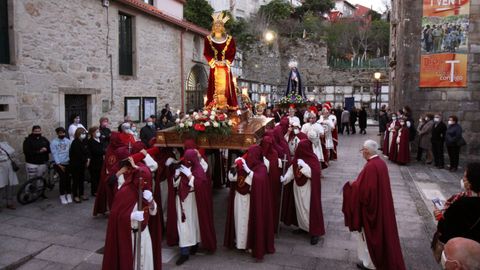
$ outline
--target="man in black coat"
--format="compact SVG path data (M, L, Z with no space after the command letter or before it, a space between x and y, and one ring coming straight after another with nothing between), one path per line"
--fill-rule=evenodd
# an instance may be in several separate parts
M359 122L360 134L366 134L367 120L367 113L365 109L365 107L362 107L359 113Z
M23 145L23 150L25 157L28 179L39 176L43 176L47 169L47 165L46 165L49 160L50 146L50 142L46 138L42 136L42 131L40 126L36 125L32 127L32 133L24 140Z
M335 115L337 119L337 130L338 132L343 134L342 126L341 121L341 116L343 111L341 107L342 106L337 106L337 108L335 110Z
M356 124L358 115L357 110L354 105L350 112L350 124L352 132L352 134L356 134L356 130L355 125Z
M379 112L378 120L379 130L379 135L378 133L379 139L379 144L380 148L382 147L386 129L387 129L388 120L388 116L386 111L382 108Z
M438 114L437 113L434 117L434 125L432 131L432 135L431 139L432 145L432 149L434 157L434 163L437 168L444 168L444 149L445 135L447 128L445 124L442 120L442 117Z
M152 138L156 136L156 128L153 119L149 117L149 118L146 119L146 125L141 129L140 134L140 138L143 143L148 147L152 147L151 146L149 143Z

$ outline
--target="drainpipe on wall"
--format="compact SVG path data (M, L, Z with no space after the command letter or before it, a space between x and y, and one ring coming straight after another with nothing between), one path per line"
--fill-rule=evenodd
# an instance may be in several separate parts
M182 29L181 33L180 34L180 65L181 71L180 69L181 89L181 111L184 111L184 94L185 90L184 79L184 47L183 38L185 30Z

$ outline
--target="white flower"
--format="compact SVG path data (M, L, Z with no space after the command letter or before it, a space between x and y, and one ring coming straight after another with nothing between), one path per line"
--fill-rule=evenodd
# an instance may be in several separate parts
M237 115L241 115L242 114L241 110L237 110Z
M215 115L211 115L209 118L212 120L215 120Z
M232 120L228 120L227 124L230 126L234 125L233 124Z
M210 121L209 123L208 121L204 123L205 128L206 127L210 126Z
M211 113L211 115L216 115L216 113L214 109Z
M197 115L194 116L194 119L197 120L201 117L197 114Z
M179 126L180 128L184 128L185 126L185 124L184 123L180 123Z
M176 121L177 124L180 123L180 118L177 118Z
M193 122L191 121L187 121L186 124L187 127L189 127L193 126Z
M191 116L187 114L185 117L185 119L189 119L190 117Z
M213 127L218 128L219 127L219 123L217 122L213 122Z
M204 110L203 113L203 115L208 115L208 111L206 110Z
M194 116L198 115L198 113L196 112L194 112L193 115Z

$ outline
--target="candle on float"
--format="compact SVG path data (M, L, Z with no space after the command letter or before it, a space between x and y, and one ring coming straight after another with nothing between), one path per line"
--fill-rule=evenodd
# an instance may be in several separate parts
M266 96L261 96L260 99L260 104L266 104Z
M244 87L243 89L242 87L242 95L248 96L248 88Z

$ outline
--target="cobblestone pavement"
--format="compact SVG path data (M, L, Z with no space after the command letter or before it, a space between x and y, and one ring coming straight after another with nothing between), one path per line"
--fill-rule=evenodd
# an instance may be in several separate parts
M356 269L356 242L344 225L341 209L342 201L341 189L345 181L355 178L365 163L359 152L363 141L369 138L376 139L376 128L368 128L368 135L340 135L339 161L331 162L331 167L323 171L322 188L322 199L326 229L326 234L315 247L310 245L308 236L291 234L292 228L282 227L281 234L275 241L276 253L272 255L266 255L263 262L258 263L248 254L238 251L222 248L226 211L227 189L214 191L216 232L219 249L214 255L198 254L180 267L174 265L177 254L177 248L163 248L164 269L330 269ZM103 217L91 218L93 199L80 204L60 205L55 192L49 192L50 198L27 206L19 207L15 212L4 208L0 214L0 269L100 269L102 258L96 251L103 248L107 219ZM459 189L460 172L453 174L445 170L440 170L421 164L414 163L410 166L399 166L388 162L397 220L404 259L408 269L439 269L432 256L429 248L430 238L434 229L434 222L431 212L430 197L442 195L447 198Z

